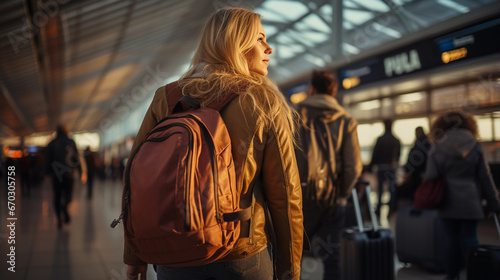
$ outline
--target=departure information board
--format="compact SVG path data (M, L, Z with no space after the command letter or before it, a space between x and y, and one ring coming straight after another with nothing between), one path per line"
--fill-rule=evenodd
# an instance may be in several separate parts
M394 78L431 69L449 64L456 63L474 58L496 53L500 53L500 18L497 18L440 36L436 37L380 55L344 67L339 70L340 83L340 87L345 90L351 89L358 86Z

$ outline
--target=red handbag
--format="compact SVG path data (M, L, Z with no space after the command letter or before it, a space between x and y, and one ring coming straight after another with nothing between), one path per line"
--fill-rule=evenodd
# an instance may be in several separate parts
M446 181L444 175L438 179L433 181L423 181L419 186L415 192L413 204L414 208L421 210L426 210L438 208L441 204L443 195L446 185Z

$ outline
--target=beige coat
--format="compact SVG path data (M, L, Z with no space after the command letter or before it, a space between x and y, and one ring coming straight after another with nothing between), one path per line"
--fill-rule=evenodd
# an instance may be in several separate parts
M257 181L263 182L261 188L266 199L277 238L276 251L276 272L279 279L300 279L300 268L303 245L303 226L301 186L295 158L293 142L290 135L283 128L286 124L278 124L274 127L267 128L259 124L262 120L260 116L253 113L250 104L241 104L240 99L236 96L221 112L231 138L233 158L235 163L238 189L241 189L241 208L245 208L251 205L253 189ZM251 223L247 221L242 223L241 234L233 250L222 261L242 259L254 255L267 247L268 239L266 232L266 218L263 201L258 199L255 206L255 210L252 222L253 231L249 230ZM153 100L146 114L133 146L132 153L158 121L168 115L168 108L165 87L161 87L156 92ZM144 264L130 250L125 244L124 263L131 265ZM253 232L253 239L249 236Z

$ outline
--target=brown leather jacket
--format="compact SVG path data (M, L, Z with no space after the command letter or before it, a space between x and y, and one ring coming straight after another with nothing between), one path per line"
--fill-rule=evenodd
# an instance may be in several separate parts
M260 124L261 118L252 112L251 104L241 104L240 99L236 96L221 112L231 138L233 158L235 163L238 187L241 191L241 208L245 208L251 205L252 197L256 184L260 185L261 192L257 192L257 199L252 220L243 222L240 236L230 254L220 261L225 261L241 259L254 255L267 247L268 239L266 232L266 222L269 223L265 214L264 207L268 207L276 237L276 272L279 279L299 279L301 259L303 247L303 230L302 197L299 175L295 158L293 142L290 136L281 127L288 124L279 124L275 127L267 128ZM147 133L160 120L168 115L168 108L165 87L161 87L156 92L153 100L146 114L133 146L132 153L141 142ZM139 265L144 263L134 255L125 243L124 262L130 265ZM265 198L267 203L263 203L262 194Z

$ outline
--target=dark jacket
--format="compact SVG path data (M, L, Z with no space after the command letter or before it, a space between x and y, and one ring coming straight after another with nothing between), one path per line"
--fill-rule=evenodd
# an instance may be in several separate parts
M481 145L477 142L473 135L470 131L463 129L453 129L447 131L432 147L428 157L428 162L424 179L427 180L434 180L444 175L446 179L446 188L444 193L443 204L438 211L438 215L443 218L454 219L483 219L484 215L481 203L481 199L486 199L490 210L496 212L500 212L500 205L498 191L495 187L490 171L485 159Z
M399 140L390 132L386 131L383 135L378 138L374 147L371 161L370 166L370 170L374 165L378 166L378 170L393 170L397 168L400 156L401 145Z
M331 133L331 139L335 148L335 152L338 156L333 163L337 172L337 184L334 191L336 202L344 205L347 203L347 199L351 194L351 190L359 177L363 168L360 154L360 150L357 131L357 121L351 117L333 96L324 94L317 94L309 97L298 105L302 120L302 124L306 126L313 119L320 119L327 124ZM302 178L307 178L308 166L306 155L304 158L298 162ZM328 141L328 139L317 139L317 141ZM317 143L312 143L309 145L317 145ZM310 126L304 129L310 130ZM302 179L303 183L306 180Z
M424 174L427 162L427 155L430 149L431 143L427 136L424 135L423 137L417 138L412 148L409 153L407 162L404 166L405 173L410 176L414 176L420 179Z
M276 273L279 279L290 277L294 279L299 279L303 244L303 230L302 199L300 183L294 152L294 145L290 137L283 128L288 124L280 123L272 127L261 126L262 118L253 112L251 104L237 96L220 112L227 127L232 143L232 152L236 170L237 187L241 190L241 199L240 204L242 209L251 205L253 190L257 182L261 181L263 193L266 198L277 239L276 250ZM233 249L228 256L224 257L221 261L243 259L253 255L266 248L269 240L266 234L266 218L263 201L258 199L256 203L252 221L253 225L253 243L249 240L250 228L250 221L242 222L241 233ZM169 114L165 87L161 87L157 91L144 119L133 146L132 153L142 141L149 130L155 126L157 122ZM124 255L124 263L131 265L144 264L130 250L126 244Z
M77 148L75 142L66 135L60 134L53 140L47 145L45 152L45 162L46 172L50 174L54 177L60 180L64 177L67 178L73 178L73 171L77 168L81 174L81 169L80 160Z
M429 152L431 145L430 141L425 134L422 138L417 138L412 148L409 153L407 162L404 166L405 175L405 179L403 183L396 189L398 198L404 198L408 199L413 200L414 194L419 185L421 184L427 163L427 156Z

